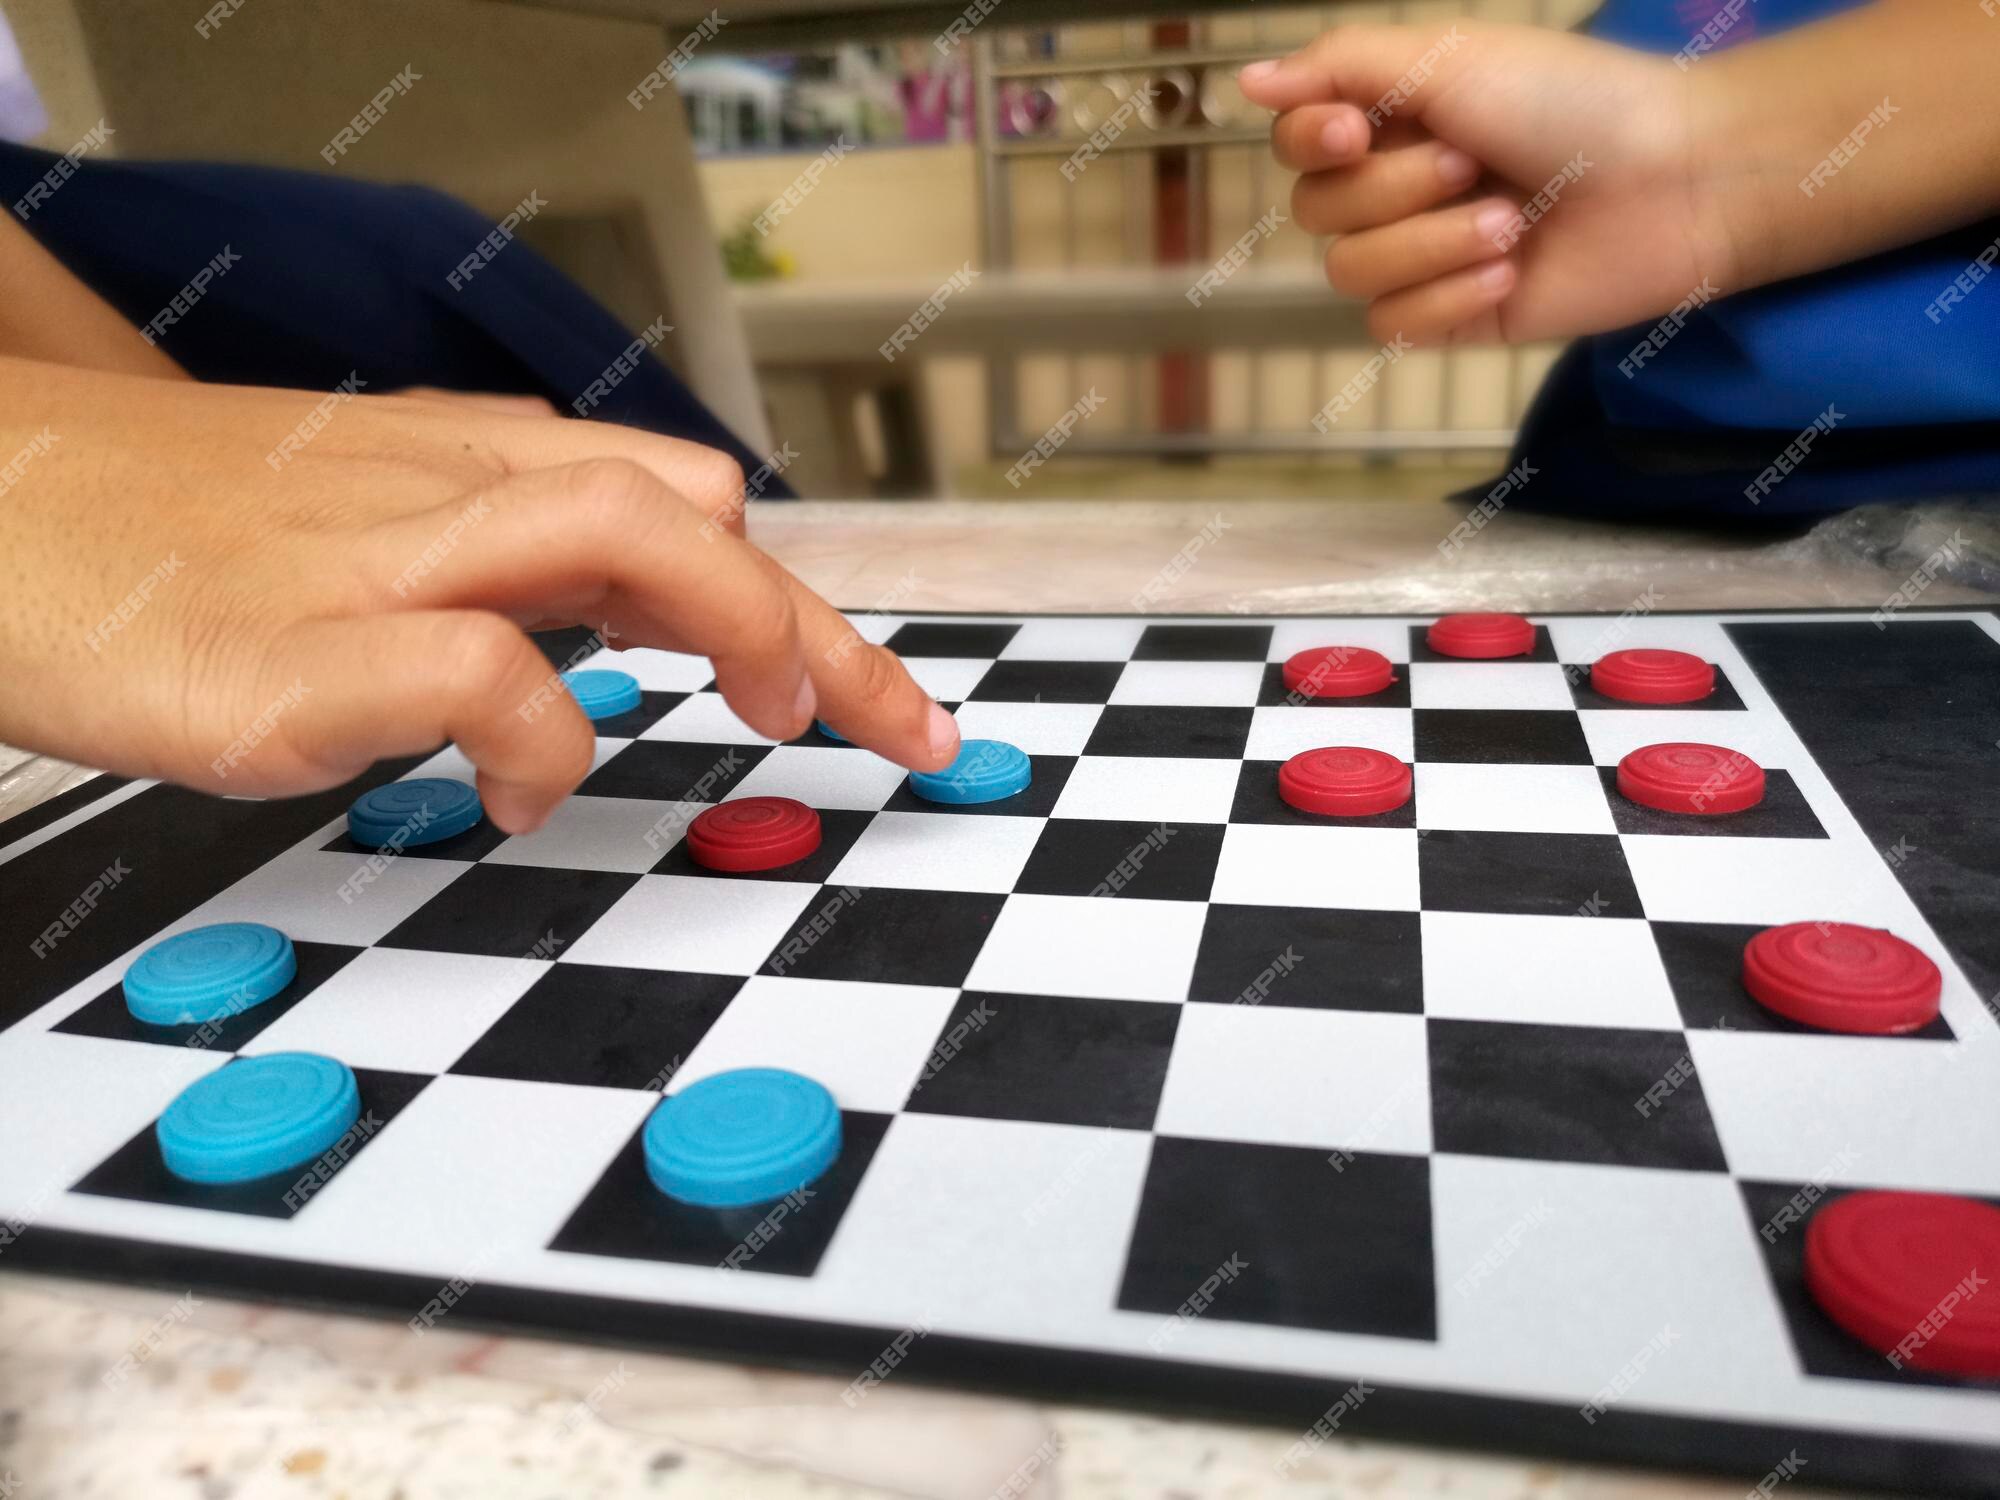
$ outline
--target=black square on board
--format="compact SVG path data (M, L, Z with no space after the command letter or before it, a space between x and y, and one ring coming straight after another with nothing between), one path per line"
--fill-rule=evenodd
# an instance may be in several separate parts
M875 817L876 813L844 809L818 809L822 842L812 853L789 864L766 870L741 872L713 870L696 862L688 850L686 836L676 839L649 873L732 880L824 883Z
M248 1182L231 1184L198 1184L179 1179L169 1171L159 1149L155 1119L72 1186L75 1192L181 1207L205 1209L287 1220L313 1206L339 1179L339 1175L431 1081L427 1075L354 1068L361 1109L355 1126L326 1152L299 1166ZM322 1161L329 1170L323 1182L315 1170Z
M968 696L967 701L1106 704L1124 669L1124 662L1022 660L995 661Z
M584 779L578 790L581 795L675 801L718 802L769 753L770 746L637 739L621 749Z
M351 946L301 941L293 942L297 973L288 985L272 998L213 1023L166 1026L149 1025L134 1017L126 1003L121 983L116 983L51 1029L61 1033L227 1052L239 1050L364 950Z
M787 952L790 934L767 959L759 972L805 978L862 980L919 985L962 986L1007 897L996 894L862 886L841 900L837 912L809 945ZM807 907L808 912L821 911L834 897L825 888Z
M1593 760L1576 712L1569 710L1455 709L1413 709L1415 760L1420 763L1590 765Z
M1925 1372L1906 1365L1900 1368L1835 1323L1818 1305L1805 1284L1804 1245L1810 1216L1854 1189L1819 1183L1775 1183L1745 1180L1738 1185L1801 1366L1808 1375L1874 1381L1907 1386L1957 1387L1991 1391L2000 1390L2000 1384ZM1979 1199L1996 1208L2000 1201Z
M1546 626L1536 625L1533 649L1527 653L1500 658L1471 658L1450 656L1434 651L1428 644L1428 625L1409 626L1409 662L1414 663L1441 664L1448 663L1482 664L1487 663L1554 663L1558 660Z
M1282 761L1245 761L1240 768L1237 787L1229 818L1230 823L1302 827L1379 828L1414 828L1418 822L1414 789L1411 798L1388 812L1356 817L1334 816L1304 812L1285 802L1279 792L1278 779Z
M469 869L381 939L378 946L507 957L556 956L584 933L640 879L635 874L482 863Z
M1047 817L1052 812L1076 763L1076 756L1030 755L1031 780L1028 787L1012 796L985 803L953 804L932 801L915 794L906 778L883 805L883 811L982 816Z
M1498 1157L1691 1170L1727 1171L1726 1161L1682 1032L1441 1019L1433 1017L1427 1022L1435 1150Z
M710 1029L745 982L742 977L561 963L553 965L451 1066L451 1073L541 1082L634 1089L645 1088L675 1071Z
M1014 887L1024 893L1066 896L1118 896L1166 900L1203 901L1212 887L1225 833L1223 825L1196 823L1152 823L1054 817L1047 822Z
M1214 904L1208 907L1188 999L1195 1002L1252 1003L1274 1006L1421 1014L1423 1006L1421 923L1419 913L1407 912Z
M1388 686L1373 694L1349 697L1312 697L1296 694L1284 684L1283 663L1267 663L1260 683L1257 705L1261 707L1288 706L1319 708L1364 707L1408 708L1411 704L1407 667L1397 666L1395 677ZM1330 728L1328 733L1338 733Z
M1690 1029L1721 1030L1827 1036L1836 1034L1798 1023L1766 1009L1749 995L1741 981L1743 951L1748 942L1764 929L1763 925L1653 921L1651 930L1684 1025ZM1925 1026L1902 1036L1914 1039L1952 1041L1956 1036L1941 1014Z
M574 1253L728 1268L733 1271L811 1276L838 1227L890 1123L891 1116L843 1110L841 1152L826 1173L793 1194L770 1203L727 1209L704 1208L674 1200L659 1190L647 1176L640 1130L634 1132L550 1243L549 1249Z
M915 1082L904 1111L1146 1130L1153 1125L1179 1018L1179 1007L1153 1002L967 992L942 1029L925 1073Z
M688 692L641 690L641 705L623 713L593 721L592 726L598 738L634 739L691 696Z
M422 845L406 845L388 856L398 858L437 859L476 863L511 836L483 815L472 827L442 840ZM320 848L325 852L372 855L380 852L379 847L354 840L344 828Z
M997 658L1021 628L1018 623L1003 624L950 622L910 622L901 626L885 644L898 655L912 657Z
M1766 769L1764 798L1753 807L1727 814L1696 814L1669 812L1630 801L1618 790L1616 766L1597 767L1619 833L1722 837L1827 838L1826 833L1788 770Z
M1104 708L1086 744L1084 754L1102 756L1153 756L1210 758L1240 758L1245 750L1254 712L1250 707L1132 706L1116 705Z
M1262 662L1268 657L1272 627L1217 624L1163 625L1146 626L1131 658L1137 661L1233 662Z
M1510 914L1639 917L1645 914L1619 838L1616 834L1572 834L1423 830L1418 839L1421 906L1425 910Z
M1200 1284L1226 1266L1242 1268L1216 1291L1202 1318L1426 1340L1436 1339L1435 1281L1428 1157L1336 1152L1307 1148L1162 1136L1155 1139L1116 1306L1172 1318ZM1160 1336L1169 1351L1174 1323L1163 1323Z
M1610 697L1596 691L1591 684L1589 664L1570 664L1563 667L1577 709L1636 711L1679 710L1744 711L1746 706L1720 666L1716 666L1714 688L1708 697L1688 702L1658 704L1634 702Z

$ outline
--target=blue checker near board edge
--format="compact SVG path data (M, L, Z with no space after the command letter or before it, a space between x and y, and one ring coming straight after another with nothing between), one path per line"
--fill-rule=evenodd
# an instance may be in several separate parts
M962 741L959 753L951 765L935 773L912 772L908 780L913 793L938 804L968 805L997 801L1026 790L1032 778L1031 760L1018 747L1002 741L977 739Z
M636 678L624 672L605 669L586 669L561 673L563 682L585 714L593 721L611 718L638 708L641 704L641 690Z
M721 1073L693 1084L664 1100L648 1119L641 1135L648 1175L656 1187L673 1199L703 1207L739 1207L778 1199L820 1177L838 1157L842 1140L840 1109L829 1090L812 1079L782 1069L750 1068Z
M191 1084L174 1099L156 1124L156 1137L166 1166L177 1178L201 1184L240 1183L298 1168L326 1152L354 1126L360 1114L359 1091L351 1068L332 1058L304 1051L240 1058Z
M222 923L189 930L151 945L128 968L121 984L128 1009L137 1020L154 1026L199 1024L239 1014L275 996L290 983L296 972L296 958L290 938L273 927L255 923Z
M819 734L829 739L842 743L848 743L847 738L822 720L814 720L814 726Z
M361 795L348 811L348 831L355 842L371 848L402 848L438 842L464 832L479 822L484 810L474 786L451 778L413 778L385 784Z

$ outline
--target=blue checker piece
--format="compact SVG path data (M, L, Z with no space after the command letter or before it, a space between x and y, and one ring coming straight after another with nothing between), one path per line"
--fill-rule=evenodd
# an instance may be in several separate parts
M966 805L998 801L1027 789L1033 776L1029 758L1020 748L1002 741L973 739L962 741L959 754L951 765L935 773L912 772L908 781L913 792L924 799L941 804Z
M587 669L561 673L563 682L587 717L594 721L618 716L641 706L641 691L637 679L627 673L604 669Z
M648 1175L656 1187L675 1200L706 1207L736 1207L776 1200L821 1176L838 1157L842 1141L841 1115L833 1095L818 1082L787 1070L751 1067L718 1074L693 1084L663 1101L648 1119L641 1135Z
M234 1016L275 996L290 983L296 972L296 958L290 938L273 927L254 923L223 923L192 929L156 943L140 955L125 972L122 988L129 1011L139 1021L153 1025L198 1024Z
M823 721L815 720L815 727L822 736L841 743L848 743L847 738Z
M298 1168L329 1150L355 1125L361 1111L357 1085L351 1069L333 1058L304 1051L240 1058L192 1083L173 1100L156 1124L156 1135L167 1170L183 1180L207 1185L246 1182Z
M371 848L402 848L439 842L465 832L481 820L484 810L474 786L451 778L414 778L385 784L359 796L348 811L348 829L355 842Z

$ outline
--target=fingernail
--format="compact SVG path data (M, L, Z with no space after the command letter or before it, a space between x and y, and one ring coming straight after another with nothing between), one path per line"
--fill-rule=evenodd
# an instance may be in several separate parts
M1481 210L1477 215L1474 222L1475 231L1482 240L1495 240L1513 219L1513 210L1505 205L1494 205Z
M816 708L816 693L810 677L802 674L794 704L794 722L802 725L813 718Z
M934 756L942 757L955 754L959 741L959 729L953 716L939 705L933 702L929 710L928 729L929 747Z
M1345 116L1329 121L1323 129L1321 138L1323 149L1332 156L1348 156L1359 149L1360 143L1357 139L1355 122Z
M1510 283L1514 273L1511 262L1503 259L1494 262L1481 269L1475 278L1479 287L1488 291L1495 291L1503 289Z
M1278 60L1263 60L1251 63L1240 69L1237 76L1240 82L1254 82L1269 76L1275 72L1279 66Z
M1437 159L1437 172L1441 181L1450 186L1463 186L1470 183L1477 175L1479 170L1477 162L1465 152L1451 148L1442 152Z
M546 821L548 816L529 791L504 785L482 784L479 789L482 806L489 820L503 831L513 836L525 836L538 831Z

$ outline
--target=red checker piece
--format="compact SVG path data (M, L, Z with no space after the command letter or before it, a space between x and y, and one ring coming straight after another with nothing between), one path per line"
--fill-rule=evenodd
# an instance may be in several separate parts
M1744 947L1741 978L1748 993L1769 1010L1805 1025L1846 1033L1897 1034L1919 1029L1938 1016L1942 976L1936 964L1918 948L1886 931L1847 923L1801 922L1761 931Z
M1358 817L1393 811L1410 799L1413 783L1411 767L1392 756L1373 749L1343 746L1314 749L1295 755L1280 768L1278 782L1281 799L1295 809L1313 814Z
M821 844L821 819L816 811L792 798L765 796L724 801L697 816L688 829L687 846L693 860L710 869L729 872L760 871L784 866L812 854Z
M1304 649L1290 657L1283 665L1283 680L1288 691L1306 698L1338 698L1364 696L1384 690L1395 680L1392 664L1382 654L1367 648L1343 646Z
M1637 648L1614 651L1600 658L1591 668L1591 685L1601 695L1622 701L1663 704L1699 701L1715 691L1715 666L1692 654L1666 649Z
M1461 613L1444 616L1427 628L1426 637L1430 649L1442 655L1468 659L1490 659L1530 654L1535 647L1536 629L1530 621L1519 615L1500 613Z
M2000 1297L1986 1291L1988 1279L2000 1273L2000 1209L1969 1198L1945 1194L1870 1190L1851 1193L1821 1207L1807 1224L1804 1256L1806 1285L1813 1299L1834 1322L1895 1364L1943 1374L1988 1379L2000 1377Z
M1619 792L1634 803L1669 812L1703 815L1719 815L1745 810L1763 800L1766 773L1743 753L1714 745L1685 742L1670 742L1640 747L1622 758L1616 771Z

